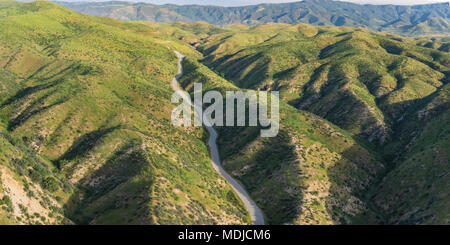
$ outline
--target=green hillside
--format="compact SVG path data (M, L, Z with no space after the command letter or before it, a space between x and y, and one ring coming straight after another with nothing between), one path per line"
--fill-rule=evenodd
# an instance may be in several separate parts
M448 44L441 41L418 41L397 36L377 34L361 29L339 27L316 27L305 25L266 24L250 28L239 26L225 28L222 33L217 33L201 39L188 41L205 55L201 62L221 76L241 88L268 90L279 90L284 101L298 109L311 112L336 124L350 133L363 139L359 145L367 145L364 141L372 142L377 153L384 158L385 170L377 173L374 182L369 189L362 191L365 200L370 209L377 214L380 223L448 223L448 197L449 181L445 176L449 163L447 113L449 104L448 89L450 70L450 56L444 47ZM261 164L267 161L280 164L286 161L295 162L295 157L288 154L292 134L297 131L291 127L286 135L282 134L271 142L254 138L258 131L224 129L221 143L225 155L229 155L226 167L246 184L250 191L254 188L263 188L261 183L251 183L274 175L270 170L264 178L255 169L245 174L239 172L252 166L249 162ZM278 207L280 198L266 199L267 191L259 190L264 194L261 198ZM320 121L308 132L313 132L328 122ZM333 162L330 155L322 154L324 162ZM183 40L185 36L178 32L170 32L176 37ZM284 126L287 118L293 116L291 112L281 118ZM308 123L297 118L295 122L303 126ZM294 148L301 149L308 143L302 142ZM322 143L327 144L335 139L323 139ZM271 183L266 186L280 186L280 183ZM264 144L268 148L258 153ZM339 176L347 176L348 172L344 171ZM193 81L206 81L188 77ZM368 223L368 217L363 217L364 222ZM316 164L323 160L313 159ZM268 171L264 166L261 171ZM284 169L284 174L291 172ZM292 207L284 210L290 212ZM276 212L277 217L283 216Z
M216 25L244 24L251 25L257 25L271 22L292 24L303 23L319 26L342 26L363 27L375 31L380 31L414 36L423 35L450 35L450 22L449 3L406 6L402 5L363 5L340 1L324 0L305 0L291 3L271 4L262 4L250 6L236 7L205 6L193 5L156 5L144 3L135 3L123 1L97 2L70 2L58 1L57 3L76 11L96 16L105 16L121 20L143 20L161 22L169 22L180 21L187 22L204 21Z
M165 47L170 44L158 39L153 29L142 25L125 23L82 15L47 2L21 3L2 1L0 6L0 60L2 84L1 117L2 130L6 135L23 142L27 149L23 149L13 143L1 144L2 168L8 168L20 182L30 176L35 187L41 180L34 180L32 176L39 174L39 178L46 178L52 174L51 170L74 185L74 189L60 194L46 193L50 200L58 198L61 212L76 224L240 224L249 222L249 218L240 202L226 183L211 167L208 150L204 142L205 132L200 128L174 128L169 121L173 105L169 102L172 91L169 83L176 72L176 56ZM24 154L18 151L35 152L45 160L41 162ZM26 222L13 212L12 219L19 223ZM50 170L43 169L42 164L50 165ZM22 173L21 169L29 170L30 174ZM12 203L21 201L12 197ZM4 182L3 191L8 188Z
M205 54L204 63L240 87L258 89L279 90L284 100L298 109L307 110L326 119L351 132L377 144L385 144L392 136L393 128L404 116L408 109L435 92L450 79L450 54L442 50L422 47L416 41L399 37L371 33L366 30L340 27L316 27L305 25L265 24L253 28L227 32L209 36L198 49Z
M298 110L282 102L280 109L280 132L277 137L269 138L261 138L259 127L218 127L220 137L218 141L226 169L246 186L250 194L265 213L268 224L321 224L376 223L381 221L374 210L369 209L363 194L366 189L372 184L378 174L382 172L384 168L383 160L368 146L355 137L330 123L310 113ZM188 59L184 62L185 74L180 81L188 90L192 88L191 83L198 82L203 83L205 90L216 89L221 91L238 89L230 83L194 60Z
M374 33L362 28L271 23L254 26L238 25L219 27L203 22L154 23L143 21L126 22L81 14L52 3L43 1L28 3L0 0L0 192L0 224L250 224L250 217L240 200L225 180L212 168L207 144L208 132L200 127L173 127L171 121L171 82L177 71L177 59L173 49L186 55L180 84L191 93L195 82L203 83L204 90L279 90L282 98L280 110L280 133L274 138L261 138L259 127L217 127L220 156L226 170L240 181L263 212L267 224L449 224L449 128L450 56L445 36L418 40L388 34Z
M399 127L398 131L395 136L399 140L385 146L385 152L392 152L396 149L405 149L399 154L392 153L394 160L393 170L382 181L376 192L374 199L375 203L385 211L390 223L401 224L449 224L450 220L448 203L450 202L449 196L450 184L449 179L450 157L449 153L450 145L450 84L446 84L421 104L414 113L409 114Z

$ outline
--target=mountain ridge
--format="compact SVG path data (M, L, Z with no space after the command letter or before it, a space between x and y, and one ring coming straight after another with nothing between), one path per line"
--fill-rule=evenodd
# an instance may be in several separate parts
M241 88L279 91L282 99L301 111L305 110L328 120L361 139L360 144L372 142L372 148L381 156L384 167L372 180L373 186L364 192L365 197L356 196L373 209L379 219L363 218L367 222L395 224L448 223L445 193L449 190L449 181L443 178L449 165L448 131L450 56L443 43L423 41L382 33L374 33L360 28L338 27L318 27L302 24L293 25L270 23L253 27L241 26L232 26L219 31L213 26L203 23L171 23L162 24L171 35L196 47L205 57L199 61L221 76ZM290 141L298 142L293 129L287 130L287 137L263 143L250 132L224 128L222 140L223 151L228 152L227 168L249 185L251 190L257 186L253 181L266 178L257 175L265 174L262 169L257 171L259 161L270 161L271 156L275 155L282 159L289 155ZM198 26L209 34L206 38L170 30L178 27L186 30ZM270 150L271 145L283 145L276 150ZM303 142L295 148L302 149L307 144ZM337 218L345 220L349 218L344 215ZM242 164L248 161L256 163L248 165ZM236 140L242 142L230 147ZM260 151L261 144L267 146ZM330 157L325 162L332 162ZM321 169L316 165L315 170Z
M186 22L205 21L212 24L219 25L242 24L254 25L272 22L293 24L300 23L306 23L316 25L327 25L361 27L367 28L373 31L382 31L411 36L438 34L450 34L450 20L449 3L441 3L406 6L402 5L361 5L352 3L327 0L308 0L300 2L271 4L264 4L236 7L205 6L199 5L175 5L171 4L157 5L142 3L118 2L87 3L57 2L62 5L79 12L97 16L104 16L122 20L144 20L162 22L182 21Z
M249 216L231 188L211 167L206 130L200 127L176 127L171 124L171 80L177 73L177 58L172 50L185 54L180 85L191 94L195 82L202 83L204 92L214 89L222 93L228 90L280 90L280 133L274 138L260 138L260 127L214 127L220 136L217 141L224 168L246 188L251 197L263 211L268 224L448 224L450 182L447 177L450 164L449 83L450 56L447 42L435 40L419 40L383 33L375 33L362 28L273 23L219 27L204 22L186 23L156 23L144 21L127 22L84 15L49 2L18 3L13 1L0 1L0 68L0 223L39 224L250 224Z

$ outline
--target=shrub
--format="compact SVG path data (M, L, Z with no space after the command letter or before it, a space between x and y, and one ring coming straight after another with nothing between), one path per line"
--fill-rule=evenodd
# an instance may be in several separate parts
M46 177L42 182L42 187L47 190L51 192L56 192L59 188L59 186L57 181L54 177L48 176L50 177Z
M2 199L0 201L0 205L4 205L5 204L8 208L9 211L12 211L13 205L12 207L12 202L9 196L8 195L4 195Z

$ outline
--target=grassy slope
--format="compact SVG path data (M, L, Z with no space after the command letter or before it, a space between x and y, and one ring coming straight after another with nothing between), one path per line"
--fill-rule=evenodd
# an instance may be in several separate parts
M7 123L3 120L0 125L0 208L0 224L40 224L45 223L58 224L67 222L64 216L63 207L64 203L72 192L72 186L68 182L50 162L38 156L34 149L25 144L21 138L11 136L7 130ZM2 66L0 69L0 103L2 104L11 96L17 93L21 89L21 85L17 83L15 74L10 72ZM7 6L11 6L12 2L0 2L0 8ZM49 179L56 180L52 186L47 185ZM8 9L10 11L15 13L14 9Z
M439 50L421 47L411 40L375 34L361 29L326 27L314 27L302 24L293 26L281 24L267 24L252 28L216 34L207 38L199 48L206 56L204 62L238 86L248 88L269 89L280 90L284 100L298 108L310 111L335 123L341 127L370 141L382 144L390 139L395 121L400 120L407 108L434 92L448 80L450 58L450 54Z
M298 111L294 108L283 103L281 107L281 127L279 135L273 138L260 138L258 127L219 127L220 137L218 141L226 169L246 186L252 197L259 205L265 214L269 224L323 224L360 223L362 216L367 223L377 223L376 214L367 208L366 202L360 199L364 190L371 184L377 174L384 169L382 160L368 147L362 146L359 141L346 132L312 114L302 111ZM238 89L233 85L193 59L188 58L184 64L185 74L180 81L187 89L191 89L192 82L203 82L205 90L216 89L223 91Z
M0 224L58 224L70 222L65 218L64 213L63 206L72 192L73 187L65 178L60 175L50 162L40 157L31 149L19 139L12 137L4 132L0 132L0 174Z
M195 75L189 81L221 81L219 74L241 87L280 90L285 101L331 120L355 134L359 134L367 139L378 143L377 150L388 160L387 169L376 177L378 183L364 192L364 200L378 216L378 222L389 223L448 223L447 194L449 186L446 177L449 160L448 134L447 129L449 56L444 43L437 41L419 41L371 33L360 29L323 27L319 28L306 25L294 25L268 24L251 28L235 26L226 28L223 33L218 33L193 42L206 57L201 61L216 71L207 76ZM299 130L291 128L272 141L256 140L257 130L223 130L221 143L224 153L233 155L226 159L228 169L241 178L258 200L258 190L263 200L273 207L261 205L275 216L268 219L276 223L295 220L288 213L294 209L279 203L285 201L288 206L291 196L273 186L285 186L287 177L296 171L281 166L289 161L295 162L295 156L288 151L299 142L291 138ZM330 154L321 153L324 162L334 163ZM306 123L293 116L298 113L289 112L285 117L293 117L298 124ZM264 178L269 179L273 176L278 177L275 182L267 181L265 185L259 181ZM319 122L309 132L314 132L327 123ZM388 138L373 127L381 125ZM304 159L317 163L323 161L309 156ZM325 219L314 216L316 220L337 221L336 217ZM273 162L258 169L260 162ZM302 149L307 143L301 142L295 149ZM310 209L314 213L320 210L319 205ZM370 222L371 218L361 217L364 223ZM349 173L344 171L338 174L341 178ZM278 197L266 199L268 193ZM332 142L336 139L327 139L320 142ZM314 166L313 171L319 170L322 166ZM206 71L205 67L199 65L201 71ZM300 198L293 203L302 203ZM309 223L302 219L299 223Z
M385 151L387 152L404 147L405 151L398 151L402 154L391 154L395 156L393 169L381 182L377 189L373 199L378 206L382 208L387 215L388 223L407 224L450 224L449 196L450 184L449 180L450 152L450 84L446 84L437 92L420 106L416 112L410 114L406 120L402 123L396 135L397 141L385 146Z
M76 223L120 224L234 224L247 223L249 219L243 207L227 184L210 166L207 147L204 143L205 133L201 128L173 128L170 122L171 108L170 97L172 92L169 83L176 72L176 57L166 46L178 45L160 39L153 28L140 24L132 24L82 15L47 2L23 3L1 2L0 6L0 57L1 75L9 78L1 85L11 91L2 92L1 125L7 134L22 141L54 166L77 187L64 206L65 214ZM2 144L2 154L8 156ZM9 158L19 156L13 153Z
M248 222L248 218L230 190L209 166L203 131L197 128L173 129L169 122L170 108L160 109L169 104L170 89L168 82L175 72L175 56L164 46L171 46L187 55L183 84L188 90L193 82L203 82L206 89L237 89L236 85L246 88L280 89L286 102L311 111L339 124L344 119L343 130L313 114L282 104L281 131L278 137L267 139L259 138L259 128L219 128L221 135L219 143L228 170L247 186L252 196L263 209L270 223L322 224L343 223L448 223L445 192L448 188L445 172L448 161L448 132L436 130L436 125L447 125L448 86L443 86L448 68L448 55L443 44L430 44L380 35L350 28L318 28L307 25L284 25L270 24L256 27L234 26L222 29L203 23L184 24L126 23L80 15L43 3L4 9L9 17L0 20L8 23L2 41L6 43L0 51L3 81L1 123L7 136L24 141L26 146L44 157L41 161L60 166L62 176L67 176L78 188L66 204L65 212L78 223L229 223ZM379 180L384 168L384 162L368 143L352 135L359 134L369 139L362 131L373 128L391 128L394 140L387 140L384 151L391 162L395 157L397 164L389 164L386 178ZM180 42L167 40L175 38L198 47L205 55L204 63L212 67L215 71L198 62L202 55ZM321 110L339 110L344 118L321 115ZM46 18L46 22L24 22L18 15L24 14L29 20ZM304 105L308 98L319 107L313 108ZM327 108L330 104L341 106L337 108ZM26 30L33 30L34 36Z

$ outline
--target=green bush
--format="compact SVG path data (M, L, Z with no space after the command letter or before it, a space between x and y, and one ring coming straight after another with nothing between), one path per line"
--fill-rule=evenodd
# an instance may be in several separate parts
M11 212L13 207L12 205L12 202L9 196L8 195L4 195L2 199L0 201L0 205L6 205Z
M49 176L50 177L46 177L42 182L42 187L47 190L51 192L55 192L59 189L59 185L57 180L53 177Z

